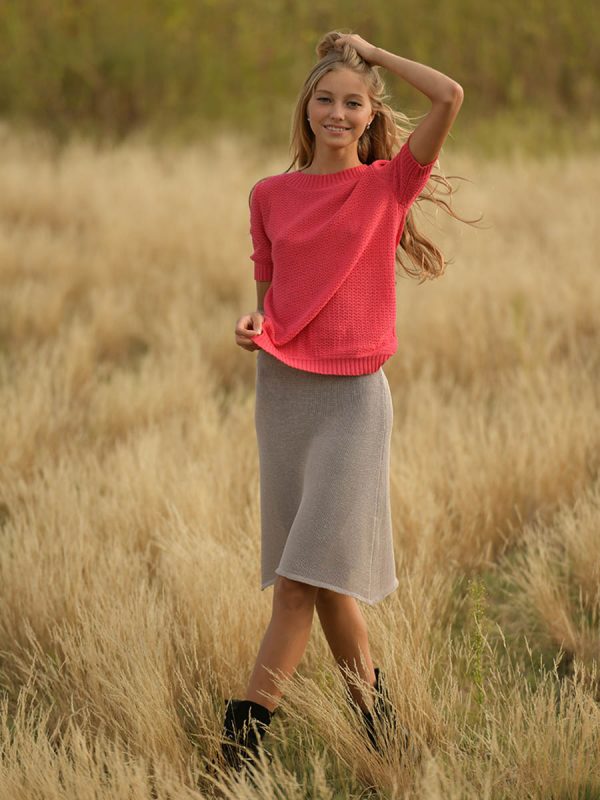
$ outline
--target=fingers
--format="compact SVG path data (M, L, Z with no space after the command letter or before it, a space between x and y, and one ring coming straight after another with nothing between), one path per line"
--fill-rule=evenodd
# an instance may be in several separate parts
M256 311L243 316L238 319L235 330L236 344L245 349L251 351L258 349L258 346L251 342L252 338L262 332L262 327L263 315L260 311Z
M351 45L366 62L374 64L374 54L377 49L358 34L342 34L334 41L334 46L340 49L346 44Z
M255 311L245 315L237 320L235 333L238 335L247 337L251 337L262 332L262 326L263 316L259 311Z

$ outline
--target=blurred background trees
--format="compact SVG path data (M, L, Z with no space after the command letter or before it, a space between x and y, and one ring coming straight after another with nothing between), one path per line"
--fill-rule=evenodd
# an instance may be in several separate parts
M322 33L336 29L355 32L379 46L444 71L464 85L466 100L452 135L493 152L518 138L532 149L573 146L573 137L598 142L597 111L600 98L600 14L597 3L569 0L506 0L502 3L482 3L477 0L405 0L400 4L332 0L326 8L298 0L126 0L2 0L0 7L0 117L15 124L40 126L59 141L76 131L101 139L120 140L141 129L159 137L194 139L226 129L276 145L288 142L290 114L303 78L316 58L315 47ZM386 73L390 102L412 116L427 112L428 101L402 80Z

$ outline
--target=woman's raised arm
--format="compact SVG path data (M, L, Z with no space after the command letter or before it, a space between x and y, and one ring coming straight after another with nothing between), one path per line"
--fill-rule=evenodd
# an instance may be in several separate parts
M461 85L446 75L430 67L394 54L370 44L356 34L345 34L336 40L336 46L342 46L346 43L352 45L365 60L374 65L382 66L405 80L428 97L432 104L432 108L411 134L409 146L414 157L420 164L427 164L437 158L439 152L463 102L464 93Z

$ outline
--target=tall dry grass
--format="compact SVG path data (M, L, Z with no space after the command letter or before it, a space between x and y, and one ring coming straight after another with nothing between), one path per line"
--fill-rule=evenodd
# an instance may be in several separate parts
M247 197L254 180L287 167L286 153L257 154L247 142L219 141L210 149L155 150L140 143L100 151L81 141L54 155L41 140L17 138L4 128L0 169L0 686L0 797L24 800L212 797L219 792L205 765L217 753L224 698L243 691L270 613L271 592L260 593L258 475L253 413L255 354L236 348L233 331L236 317L255 307ZM468 216L483 212L487 228L473 229L421 211L421 223L455 261L434 284L398 279L398 352L385 366L393 394L392 508L400 589L380 605L364 608L374 658L388 673L392 696L417 748L403 759L393 739L384 758L371 755L344 702L339 675L317 623L297 674L289 681L269 738L275 761L249 780L221 779L221 796L232 798L356 798L370 795L389 798L592 798L600 793L600 694L597 671L600 646L600 393L598 231L595 221L600 158L480 161L463 152L442 153L444 171L470 177L457 194L457 208Z

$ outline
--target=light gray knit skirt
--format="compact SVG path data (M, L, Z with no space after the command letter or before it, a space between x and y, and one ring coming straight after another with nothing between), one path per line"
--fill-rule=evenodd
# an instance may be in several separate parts
M291 367L260 348L257 352L255 417L260 469L261 554L261 591L273 584L278 575L352 596L372 606L397 588L399 584L395 571L389 489L390 444L393 419L392 397L386 375L381 367L373 373L351 376L319 374Z

